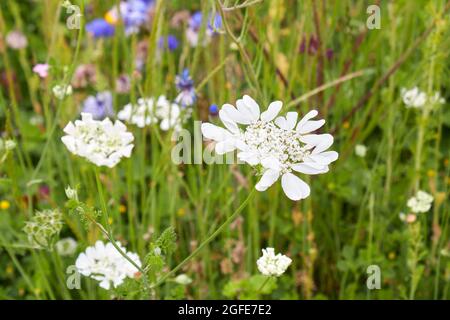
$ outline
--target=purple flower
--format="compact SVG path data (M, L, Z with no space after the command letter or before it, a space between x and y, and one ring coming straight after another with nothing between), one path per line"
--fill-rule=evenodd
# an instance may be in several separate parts
M189 73L189 69L184 69L182 73L176 76L175 82L176 86L179 91L179 93L175 100L177 103L181 104L181 106L185 107L193 105L196 100L196 95L194 87L194 83Z
M189 27L194 30L198 32L201 27L203 18L202 12L197 10L194 14L193 13L189 22ZM214 17L213 22L213 26L211 23L211 16L208 17L208 30L212 32L215 29L219 29L222 25L222 20L220 15L216 14Z
M167 37L161 36L158 42L158 47L161 49L166 49L166 48L170 51L175 51L178 47L179 43L177 39L174 35L168 35Z
M186 35L187 39L192 47L196 47L199 43L198 44L199 38L199 33L203 20L202 16L202 12L198 11L193 13L189 21L189 26L186 31ZM216 14L212 20L210 15L209 17L204 39L203 40L202 46L206 45L210 40L211 36L215 34L215 30L222 26L222 20L220 15ZM213 22L211 25L211 20Z
M124 94L129 92L131 88L131 82L129 76L125 74L123 74L119 76L116 81L116 92L119 93Z
M82 112L91 114L95 120L101 120L107 117L113 116L114 114L112 107L112 95L108 90L103 92L99 92L96 96L90 96L84 101L83 106Z
M128 1L121 1L119 6L115 6L110 10L106 13L105 18L109 23L113 25L117 24L119 18L122 18L125 26L125 34L128 35L138 32L140 27L146 23L147 23L150 17L149 12L152 7L153 7L154 1L144 0L130 0Z
M87 24L86 25L86 31L91 34L94 38L99 38L110 37L114 35L115 29L113 25L109 24L106 20L102 19L95 19Z

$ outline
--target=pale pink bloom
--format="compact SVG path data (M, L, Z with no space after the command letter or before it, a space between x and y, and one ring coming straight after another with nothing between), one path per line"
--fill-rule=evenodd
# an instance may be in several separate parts
M39 75L39 77L44 78L46 78L48 75L48 71L50 67L48 64L36 64L33 68L33 72Z

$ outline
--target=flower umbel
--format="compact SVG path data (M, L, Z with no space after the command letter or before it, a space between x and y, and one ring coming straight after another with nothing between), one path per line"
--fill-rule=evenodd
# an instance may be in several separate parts
M419 190L416 194L416 195L412 197L408 200L407 205L414 213L424 213L429 211L432 205L433 200L434 200L433 196L429 194L426 192Z
M82 120L76 120L75 123L69 122L63 130L67 135L61 138L62 142L65 144L69 151L88 160L98 166L102 166L113 167L119 163L122 157L130 157L134 145L131 143L134 139L132 133L128 132L125 125L121 121L117 121L113 124L109 118L100 121L94 120L92 114L88 113L81 113Z
M427 98L426 93L419 90L418 87L415 87L409 90L402 88L401 93L403 101L405 104L407 108L420 108L424 106L426 102Z
M216 141L215 151L220 155L237 149L239 159L260 170L262 177L255 187L259 191L266 191L280 176L284 193L292 200L299 200L308 197L310 193L310 188L305 182L292 173L295 172L307 174L319 174L328 172L328 165L339 157L336 151L325 151L333 144L333 137L329 134L310 134L325 124L325 120L310 120L319 114L314 110L309 112L297 123L298 113L289 111L285 117L277 117L282 107L282 101L273 101L265 112L260 113L259 105L250 97L246 95L236 102L237 108L229 104L224 104L219 113L219 117L227 129L224 129L209 123L202 123L202 133L206 138Z
M141 98L137 100L137 104L127 104L118 114L118 118L122 120L136 125L141 128L154 123L160 122L160 127L164 132L172 128L176 130L181 129L181 125L184 120L181 110L178 104L172 103L164 96L159 96L157 99L153 98Z
M51 248L54 242L55 237L58 235L61 230L63 225L61 212L57 209L51 210L36 211L35 215L30 219L32 220L27 221L23 230L27 235L30 243L38 248Z
M258 269L263 275L268 276L274 276L278 277L282 275L286 270L289 266L291 264L292 260L288 257L279 253L275 256L274 248L268 248L262 249L263 255L257 261L257 265Z
M109 291L111 284L116 287L122 284L126 277L132 278L139 270L123 257L111 243L104 244L102 241L97 241L94 246L88 247L85 252L81 253L78 257L75 264L78 271L85 276L90 277L100 282L99 286ZM119 242L115 242L125 254L140 267L141 263L139 256L135 253L126 251Z

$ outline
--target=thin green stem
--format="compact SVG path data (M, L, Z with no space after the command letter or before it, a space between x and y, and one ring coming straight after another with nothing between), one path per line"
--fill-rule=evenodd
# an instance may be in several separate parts
M157 287L173 275L181 268L197 255L200 251L220 234L237 216L245 207L255 193L257 189L253 189L250 193L246 199L226 221L204 241L200 245L197 249L196 249L186 258L179 264L169 272L159 279L152 287L153 288Z

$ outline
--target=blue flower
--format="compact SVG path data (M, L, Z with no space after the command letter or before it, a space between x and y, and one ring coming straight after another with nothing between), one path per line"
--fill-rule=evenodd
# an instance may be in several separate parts
M215 116L219 113L219 110L217 105L216 104L212 104L209 108L209 111L210 115Z
M101 120L107 117L110 117L114 115L112 104L112 95L108 90L103 92L99 92L96 96L90 96L84 101L83 106L82 112L91 114L95 120Z
M195 31L199 31L199 28L200 30L202 24L203 16L201 11L195 11L197 12L193 13L190 19L189 23L189 27ZM208 18L208 30L210 31L214 31L214 29L218 29L221 28L222 24L222 20L220 15L216 14L214 17L213 22L213 26L211 23L211 14Z
M193 81L189 73L189 69L184 69L182 73L176 76L175 82L176 86L179 91L179 93L175 100L179 104L184 107L190 106L194 104L196 100L196 94Z
M182 90L190 90L192 89L194 84L192 79L187 68L185 68L181 74L176 76L175 82L177 89Z
M194 30L197 31L200 29L202 22L202 12L200 11L198 11L193 14L192 15L189 22L189 27Z
M167 37L161 36L158 42L158 47L161 49L169 49L169 51L174 51L178 48L179 44L178 40L177 39L174 35L168 35Z
M86 24L86 31L91 34L94 38L98 38L109 37L113 36L115 31L114 27L105 20L103 19L94 19L94 20Z
M149 1L139 0L131 0L126 3L128 4L125 8L124 12L121 12L124 21L126 34L129 34L137 32L140 26L146 23L149 17L148 12L150 7L153 3Z

